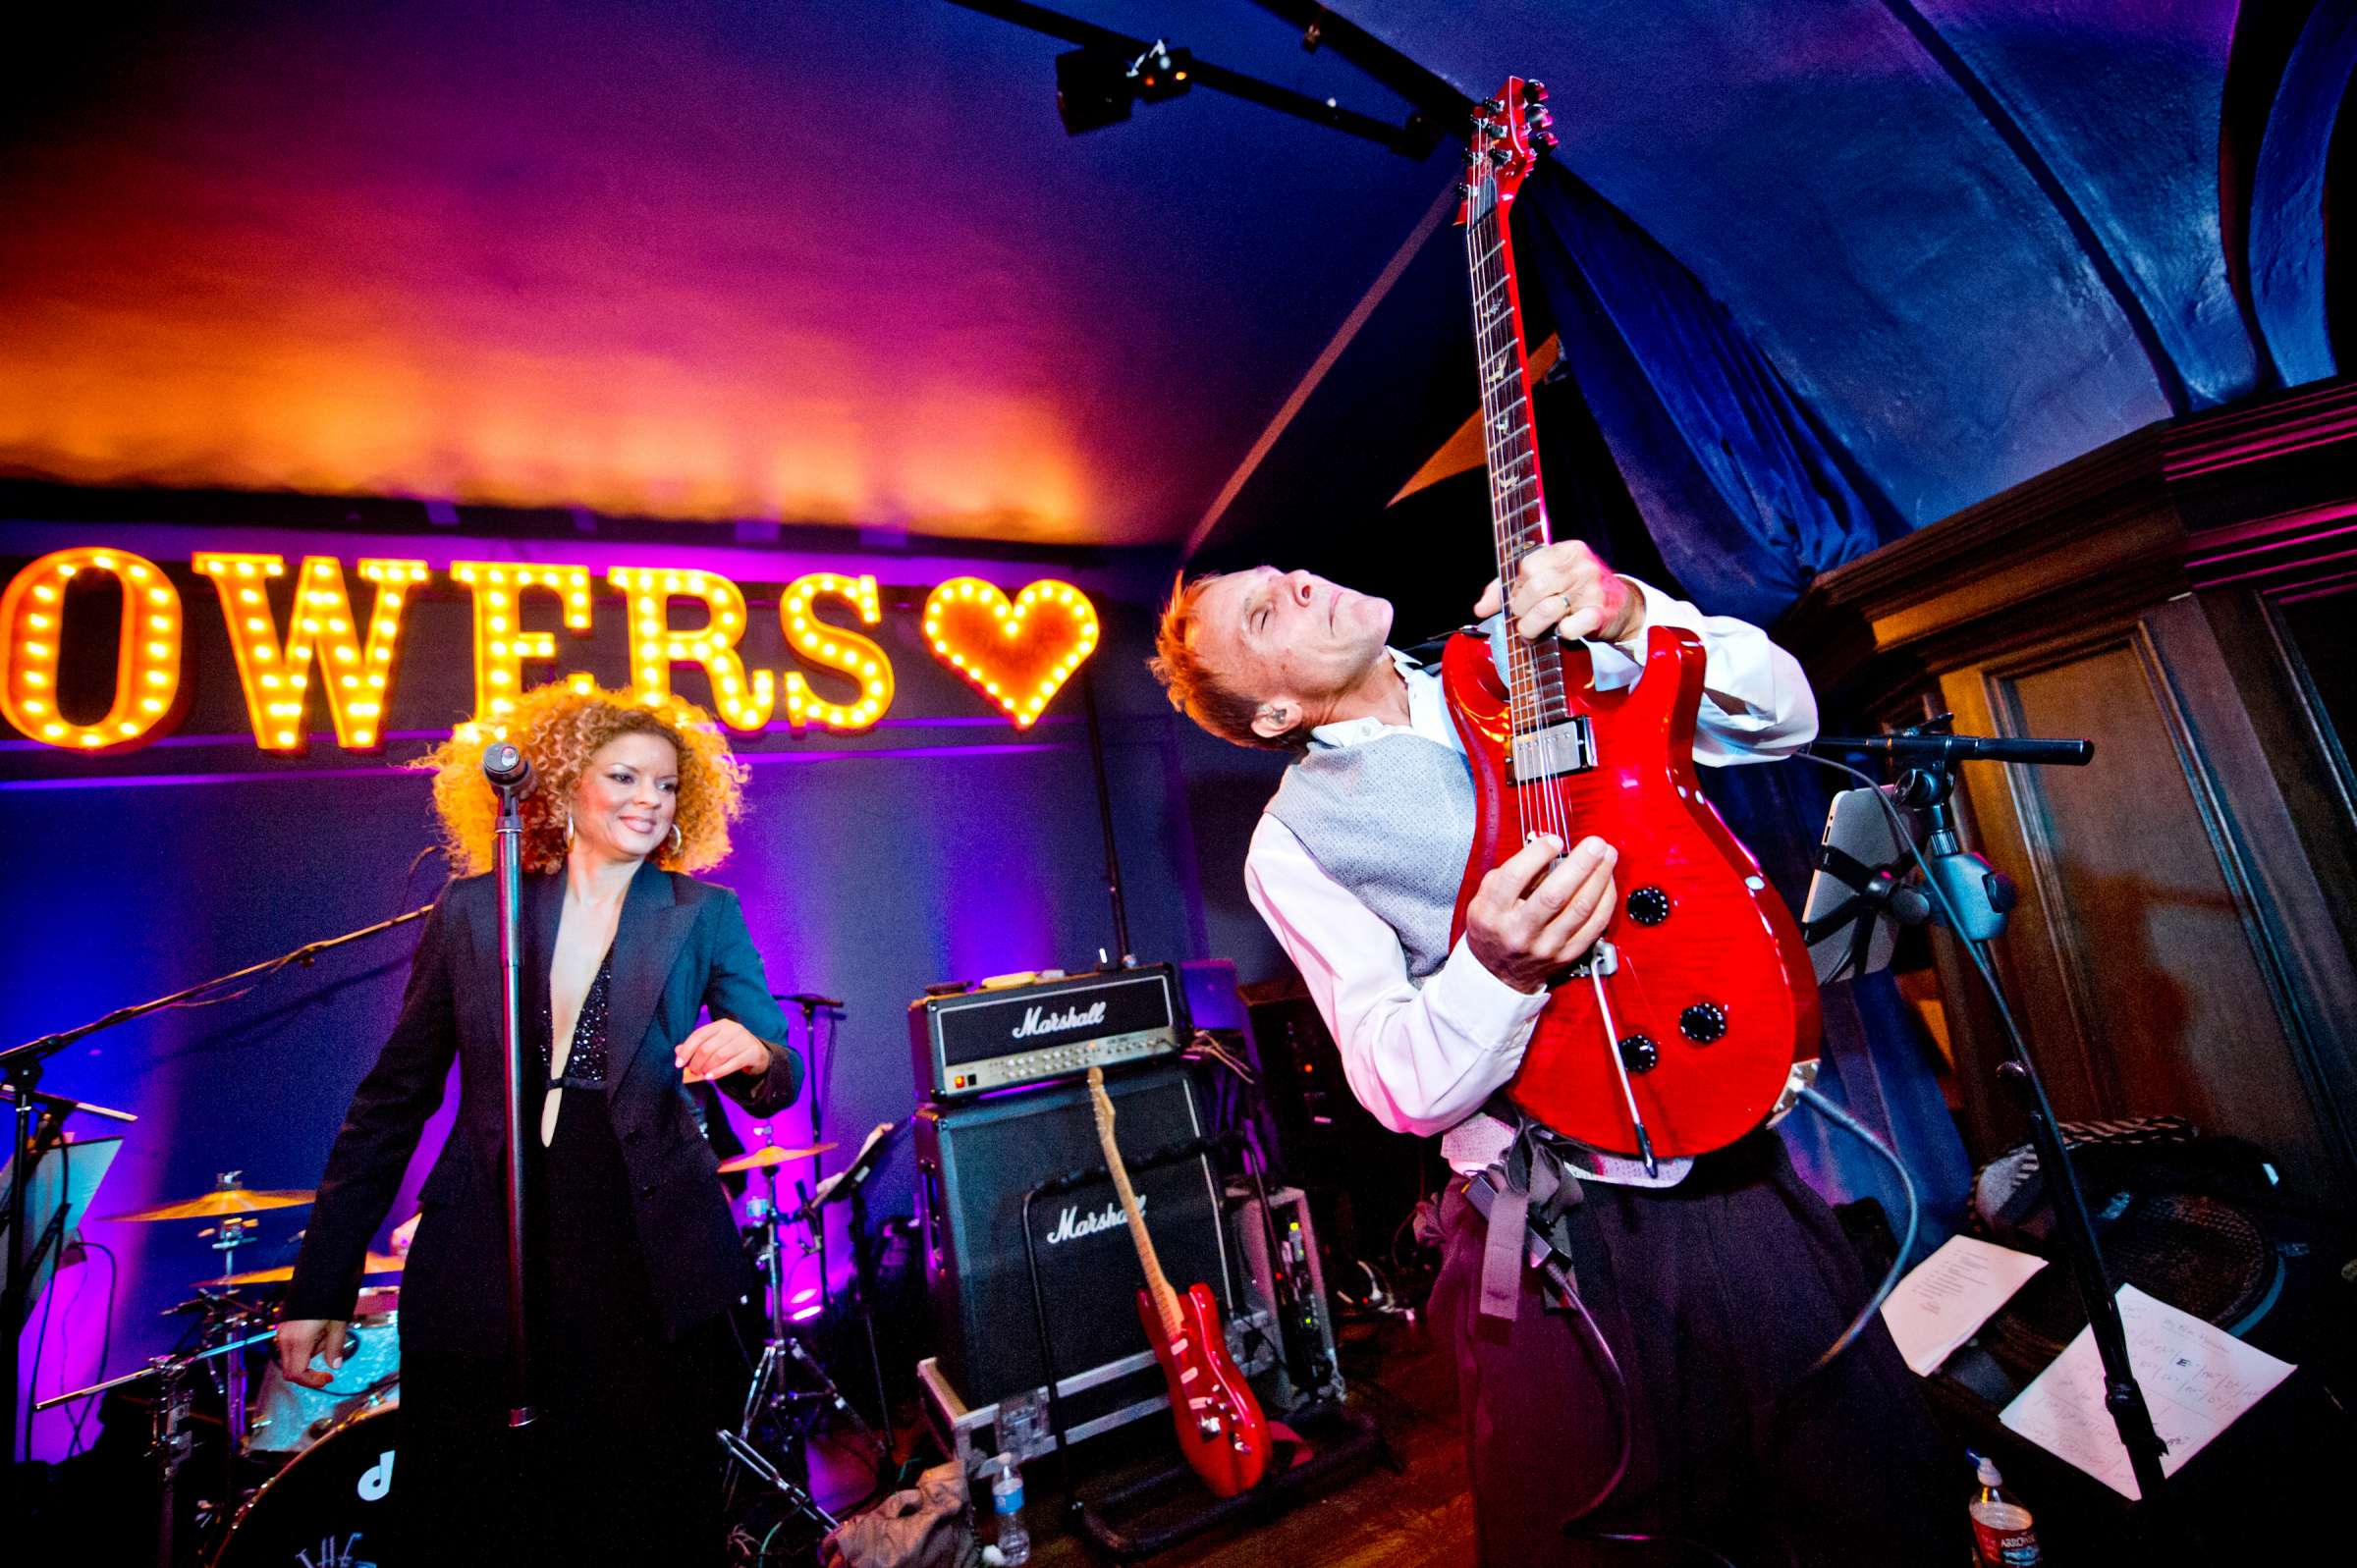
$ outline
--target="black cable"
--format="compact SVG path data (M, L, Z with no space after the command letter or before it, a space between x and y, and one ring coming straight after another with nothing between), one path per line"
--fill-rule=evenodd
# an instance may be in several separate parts
M102 1326L101 1354L92 1382L105 1382L111 1356L111 1339L113 1316L116 1309L120 1278L119 1261L111 1246L85 1239L82 1244L85 1252L98 1252L105 1256L110 1269ZM82 1450L85 1424L96 1406L85 1399L79 1413L69 1413L68 1419L73 1428L74 1437L68 1451L69 1457Z
M1911 1177L1892 1150L1851 1115L1812 1086L1801 1090L1800 1098L1838 1126L1852 1133L1889 1162L1899 1178L1907 1207L1907 1223L1894 1260L1879 1286L1834 1343L1802 1375L1802 1381L1828 1367L1852 1344L1874 1319L1905 1273L1919 1228L1920 1205Z
M43 1289L40 1322L36 1333L29 1375L26 1383L27 1393L22 1441L17 1450L20 1456L28 1458L30 1454L34 1405L38 1402L38 1373L55 1296L56 1264L51 1269L50 1288ZM71 1191L71 1147L60 1130L57 1147L61 1161L60 1206L63 1210ZM58 1236L58 1265L62 1265L67 1236L61 1229ZM15 1172L15 1181L30 1183L32 1170ZM34 1143L36 1155L28 1163L37 1171L39 1139L36 1132ZM0 1325L10 1332L18 1331L16 1325ZM29 1253L26 1260L27 1268L35 1266ZM49 1226L44 1224L44 1237Z

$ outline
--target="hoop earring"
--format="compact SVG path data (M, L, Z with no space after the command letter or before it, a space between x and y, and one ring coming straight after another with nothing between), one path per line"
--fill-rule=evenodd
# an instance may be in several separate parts
M670 829L671 845L674 855L681 854L684 850L684 836L679 825L675 820Z
M575 827L572 815L569 809L565 812L565 830L564 837L566 845L569 847L573 844L575 837Z

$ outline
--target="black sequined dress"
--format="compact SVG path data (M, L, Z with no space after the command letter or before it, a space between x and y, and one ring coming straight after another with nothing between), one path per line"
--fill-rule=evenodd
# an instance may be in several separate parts
M610 1115L607 1017L613 976L609 954L583 1001L563 1073L545 1081L562 1092L553 1136L537 1156L532 1212L533 1381L544 1411L542 1446L549 1535L572 1538L571 1562L668 1563L713 1561L720 1541L713 1346L701 1338L668 1341L636 1227L626 1163ZM543 1070L550 1065L551 1019L543 991L537 1036Z

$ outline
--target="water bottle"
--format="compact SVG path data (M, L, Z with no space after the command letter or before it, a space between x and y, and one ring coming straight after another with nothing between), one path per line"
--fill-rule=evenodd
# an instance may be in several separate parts
M2030 1512L2002 1488L2002 1478L1994 1461L1974 1454L1980 1486L1968 1510L1973 1530L1977 1560L1983 1568L2036 1568L2042 1561Z
M1031 1554L1031 1541L1021 1513L1024 1499L1023 1483L1015 1457L1011 1451L997 1455L997 1472L992 1485L996 1529L995 1544L999 1561L1012 1568L1028 1562Z

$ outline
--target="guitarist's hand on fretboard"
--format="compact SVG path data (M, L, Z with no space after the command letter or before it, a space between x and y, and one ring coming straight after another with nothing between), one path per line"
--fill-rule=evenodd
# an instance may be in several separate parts
M1490 973L1514 990L1534 995L1590 948L1606 930L1618 900L1614 875L1617 851L1595 837L1583 838L1564 855L1560 838L1542 834L1485 875L1467 908L1465 936L1469 949Z
M1644 597L1578 540L1550 543L1523 557L1510 598L1515 617L1515 629L1525 638L1536 640L1551 633L1566 641L1586 639L1614 643L1624 642L1644 626ZM1498 615L1503 605L1499 579L1493 579L1474 608L1477 619Z

